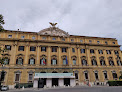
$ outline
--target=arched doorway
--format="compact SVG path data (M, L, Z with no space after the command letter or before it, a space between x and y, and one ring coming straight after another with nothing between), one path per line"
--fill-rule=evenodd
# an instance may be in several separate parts
M70 87L70 78L64 78L64 85L67 86L69 85ZM62 72L65 73L69 73L66 71Z

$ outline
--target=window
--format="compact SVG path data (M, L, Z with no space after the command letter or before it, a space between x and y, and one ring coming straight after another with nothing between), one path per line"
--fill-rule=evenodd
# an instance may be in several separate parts
M90 49L90 53L94 53L94 49Z
M57 65L57 60L56 59L52 59L51 64L53 65Z
M117 77L117 73L113 71L112 73L113 77L113 79L116 79Z
M4 64L7 65L9 64L9 59L7 58L4 59Z
M62 37L62 41L65 41L64 37L63 39Z
M32 39L35 40L35 36L32 36Z
M72 52L75 52L75 48L72 48Z
M104 60L100 60L100 62L101 66L105 66L106 65Z
M81 53L85 53L85 49L81 49Z
M40 61L41 66L42 65L46 65L46 59L44 58L43 57Z
M72 43L74 40L75 39L71 39Z
M76 59L73 59L73 65L76 65Z
M47 37L42 37L43 40L47 39L45 38Z
M78 73L75 73L75 79L78 79Z
M107 54L111 54L111 51L110 50L106 50Z
M105 80L106 79L108 79L106 70L105 72L103 72Z
M103 51L102 50L98 50L99 54L103 54Z
M98 72L95 72L95 79L98 80Z
M29 63L30 65L34 65L35 64L35 60L36 59L33 58L29 59Z
M80 42L83 42L83 40L80 40Z
M88 72L84 72L85 78L87 81L88 79Z
M36 47L31 46L30 49L30 51L36 51Z
M57 52L57 48L56 47L52 47L52 52Z
M29 74L29 81L32 81L33 79L33 74Z
M83 65L87 66L87 62L84 58L82 61L82 65Z
M117 65L120 66L122 65L122 62L119 60L117 60Z
M15 82L19 82L20 78L20 74L16 74L15 77Z
M89 39L89 43L92 43L91 39L90 41Z
M46 47L41 47L41 51L45 51L46 53Z
M16 64L21 65L23 64L23 59L21 57L16 60Z
M105 40L105 44L108 44L107 40L106 42Z
M26 36L21 36L21 39L24 39L25 37Z
M119 52L115 50L116 51L114 51L117 56L119 54Z
M5 49L7 50L11 50L11 46L9 45L5 45Z
M92 65L97 65L97 61L93 59L92 61Z
M56 38L52 38L52 40L56 40Z
M68 65L68 62L67 57L63 59L63 65Z
M98 44L100 44L100 41L97 41Z
M67 48L62 48L62 52L67 52L66 49Z
M24 51L24 46L19 46L19 50L18 48L19 51Z
M115 44L115 42L112 43Z
M6 72L5 71L1 71L0 74L0 80L2 81L6 80L5 79Z
M110 66L114 66L114 62L111 60L109 60L109 64Z
M12 38L12 35L8 35L8 38Z

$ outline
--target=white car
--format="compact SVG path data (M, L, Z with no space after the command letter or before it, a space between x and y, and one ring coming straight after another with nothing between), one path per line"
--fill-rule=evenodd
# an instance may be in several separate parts
M7 86L2 86L1 89L1 91L5 91L9 90L9 87Z

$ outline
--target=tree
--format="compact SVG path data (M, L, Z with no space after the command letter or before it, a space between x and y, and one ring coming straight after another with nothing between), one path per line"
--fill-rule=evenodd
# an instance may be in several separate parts
M5 55L4 54L5 51L6 53L6 49L4 47L3 50L0 46L0 55L1 55L0 59L0 63L3 67L5 58L1 56Z
M4 31L3 25L5 24L4 20L2 15L0 13L0 32L3 31Z

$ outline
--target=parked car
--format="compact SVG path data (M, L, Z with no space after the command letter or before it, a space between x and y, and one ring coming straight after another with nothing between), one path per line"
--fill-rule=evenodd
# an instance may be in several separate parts
M1 91L5 91L9 90L9 87L7 86L2 86L1 89Z

